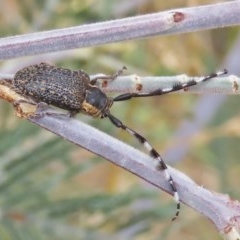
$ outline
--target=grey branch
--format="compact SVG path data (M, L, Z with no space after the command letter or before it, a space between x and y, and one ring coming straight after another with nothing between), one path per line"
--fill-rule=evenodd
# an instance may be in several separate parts
M67 117L46 116L39 118L30 118L29 120L34 123L64 138L69 141L90 151L129 171L152 184L171 194L173 194L161 171L156 170L153 163L149 157L130 146L98 130L75 119L71 119ZM201 186L199 186L184 174L176 170L169 167L170 172L176 184L182 202L194 209L206 217L215 224L220 233L229 239L236 239L231 236L237 236L235 227L239 227L240 206L239 202L231 200L228 196L210 191Z
M63 50L86 47L96 45L135 39L160 35L165 35L203 30L238 25L240 24L240 1L230 1L217 4L188 8L184 8L144 15L115 20L108 21L55 30L4 38L0 39L0 59L7 59L19 57Z

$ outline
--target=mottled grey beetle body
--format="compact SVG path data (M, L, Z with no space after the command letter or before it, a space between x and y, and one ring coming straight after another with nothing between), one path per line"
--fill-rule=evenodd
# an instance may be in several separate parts
M13 81L14 90L18 93L33 100L38 103L42 102L64 109L68 110L73 113L81 111L94 117L103 117L112 104L112 99L107 97L100 89L93 85L91 85L90 79L88 74L81 70L77 71L70 71L72 70L52 66L45 63L39 63L41 64L32 65L19 70L15 75Z

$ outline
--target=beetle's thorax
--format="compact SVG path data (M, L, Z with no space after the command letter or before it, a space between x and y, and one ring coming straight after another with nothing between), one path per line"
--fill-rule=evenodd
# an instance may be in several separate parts
M105 96L107 95L101 91L98 87L90 85L87 89L85 93L85 98L81 105L81 109L84 113L89 115L95 118L102 118L106 117L107 113L109 113L109 109L112 105L113 103L113 99L109 97Z

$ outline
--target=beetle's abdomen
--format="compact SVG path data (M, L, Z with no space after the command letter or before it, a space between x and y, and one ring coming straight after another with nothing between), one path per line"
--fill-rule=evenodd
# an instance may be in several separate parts
M85 72L81 71L72 71L67 69L59 68L49 65L45 63L34 65L24 68L20 70L15 74L13 83L15 91L23 95L32 99L37 102L44 102L51 105L71 111L81 111L81 104L85 97L85 92L88 86L90 81L89 76Z

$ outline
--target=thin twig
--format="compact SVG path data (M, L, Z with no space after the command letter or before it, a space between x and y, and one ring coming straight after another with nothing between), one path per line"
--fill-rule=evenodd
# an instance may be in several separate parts
M149 76L141 77L137 75L129 75L127 76L120 76L113 80L115 81L108 81L100 80L97 82L99 87L105 92L124 93L130 92L134 92L139 93L137 92L148 93L154 91L158 89L162 89L171 87L180 82L183 83L191 81L193 79L198 79L201 77L193 77L185 75L169 76ZM226 94L240 94L240 88L239 90L240 82L240 78L234 75L231 75L226 77L218 77L184 90L176 92L179 93L190 93L207 94L211 93ZM93 78L98 75L94 75Z
M109 93L119 93L138 92L142 92L147 93L159 89L168 88L173 86L177 83L182 82L187 82L193 79L193 78L197 80L200 77L191 77L186 75L168 76L160 76L156 77L150 76L141 77L135 74L133 75L120 76L113 80L115 81L103 80L99 79L97 82L97 86L101 88L104 92ZM240 94L240 88L239 90L240 82L240 78L234 75L231 75L226 77L220 77L214 78L209 81L202 83L187 89L184 91L179 91L176 93L190 93L207 94L211 93L228 94ZM6 79L12 79L14 75L10 74L0 74L0 81ZM105 76L104 74L90 75L91 80L96 77Z

